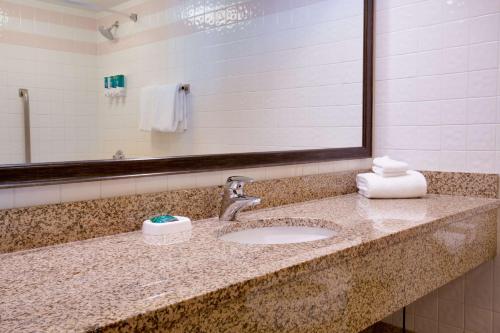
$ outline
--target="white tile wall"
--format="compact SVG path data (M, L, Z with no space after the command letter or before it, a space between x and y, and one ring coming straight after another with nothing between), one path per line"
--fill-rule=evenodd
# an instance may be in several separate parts
M90 200L101 197L101 183L97 181L97 182L76 183L64 184L60 186L61 196L61 200L71 202L73 201Z
M499 277L494 273L500 266L497 260L485 263L472 271L420 299L407 307L407 328L418 333L439 332L459 332L476 333L499 332L498 323L494 323L493 318L499 314L493 310L493 300L498 301L497 294L493 294L493 288L499 289L498 284ZM397 325L401 325L402 313L398 311L385 320Z
M0 209L6 209L13 208L14 206L14 191L15 190L11 189L0 190Z
M380 0L376 2L376 19L375 126L375 155L386 154L409 161L414 168L430 170L461 171L500 173L500 98L500 80L498 43L500 36L500 0ZM483 265L407 307L408 328L420 333L500 333L500 262L498 258ZM401 311L386 319L390 322L401 325Z
M415 168L460 171L500 172L500 166L496 156L500 149L496 124L500 122L499 113L499 56L498 46L500 27L500 5L497 0L471 1L419 0L395 1L377 1L376 38L375 151L377 155L387 153L397 158L407 158ZM418 134L419 141L412 139ZM428 156L435 156L432 161Z
M17 188L13 191L14 207L24 207L40 205L61 201L61 195L60 186L56 185L51 185L49 186L32 187L22 188Z

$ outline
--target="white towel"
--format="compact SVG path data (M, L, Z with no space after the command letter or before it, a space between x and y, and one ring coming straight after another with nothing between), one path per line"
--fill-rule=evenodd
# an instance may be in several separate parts
M373 172L383 177L394 177L403 176L407 174L407 170L395 171L389 171L380 167L374 166L373 165L372 170Z
M153 122L153 118L157 103L157 99L156 86L149 86L141 89L140 102L140 110L139 129L145 131L151 131Z
M394 160L387 156L376 158L373 161L374 172L382 172L382 175L386 176L396 175L400 175L405 172L409 170L409 165L405 162Z
M367 173L357 174L356 181L359 193L368 198L414 198L424 196L427 192L427 183L425 178L421 173L411 170L404 176L386 178L374 173Z
M180 85L176 84L177 85L165 85L157 87L157 92L159 97L157 106L154 112L152 128L153 130L167 133L183 131L187 128L187 110L186 95L185 91L180 89Z

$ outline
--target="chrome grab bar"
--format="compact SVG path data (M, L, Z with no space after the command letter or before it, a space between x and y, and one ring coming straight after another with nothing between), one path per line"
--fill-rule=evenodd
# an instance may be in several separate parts
M31 163L31 139L30 116L30 111L29 94L28 89L20 88L19 91L19 97L23 98L24 120L24 126L25 148L25 163Z

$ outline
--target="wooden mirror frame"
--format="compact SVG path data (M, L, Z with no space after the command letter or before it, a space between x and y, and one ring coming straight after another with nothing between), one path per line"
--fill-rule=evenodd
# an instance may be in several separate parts
M323 149L316 149L285 151L257 152L225 154L198 155L161 158L131 159L125 160L98 160L20 164L15 164L0 166L0 188L6 188L67 183L133 177L200 172L293 164L371 157L372 153L372 114L373 92L373 44L374 0L364 0L364 7L363 76L363 87L362 146L358 147Z

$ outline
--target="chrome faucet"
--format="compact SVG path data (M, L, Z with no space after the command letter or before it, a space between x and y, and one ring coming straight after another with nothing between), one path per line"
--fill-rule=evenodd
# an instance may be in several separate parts
M117 150L115 154L113 156L113 160L124 160L126 158L124 152L121 150Z
M252 196L248 196L244 194L244 185L247 183L253 182L252 178L240 176L232 176L227 179L225 186L219 214L219 220L224 221L234 221L237 213L244 208L260 204L261 200L260 198Z

